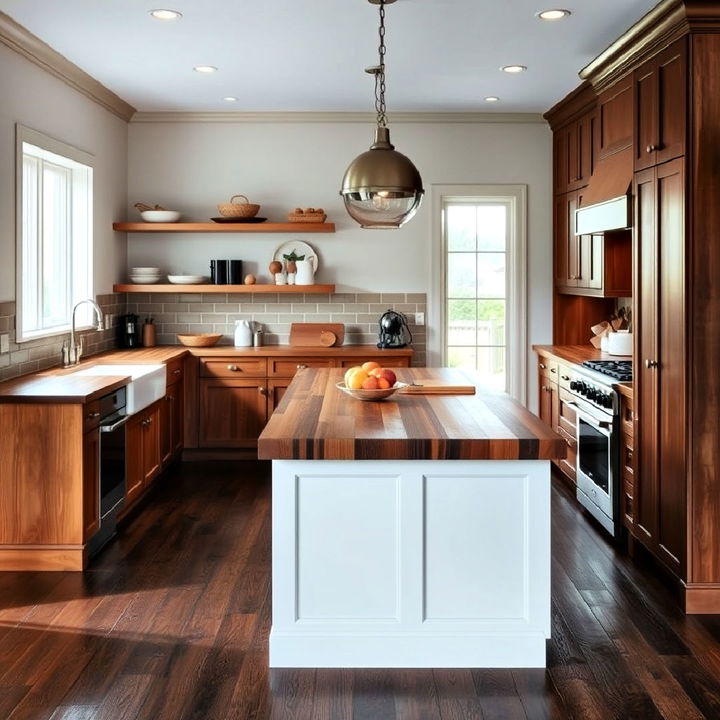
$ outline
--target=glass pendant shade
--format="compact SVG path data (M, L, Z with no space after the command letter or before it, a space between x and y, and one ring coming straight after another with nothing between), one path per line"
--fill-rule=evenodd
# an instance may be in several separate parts
M377 127L375 141L369 150L355 158L344 174L341 192L348 212L363 228L386 229L399 227L412 218L419 207L424 193L420 174L409 158L395 150L389 139L388 127Z

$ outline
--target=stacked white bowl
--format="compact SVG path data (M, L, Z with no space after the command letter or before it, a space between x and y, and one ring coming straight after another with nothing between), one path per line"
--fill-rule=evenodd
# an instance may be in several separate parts
M138 284L155 284L160 280L161 276L160 268L152 267L134 267L130 269L130 278L133 283Z

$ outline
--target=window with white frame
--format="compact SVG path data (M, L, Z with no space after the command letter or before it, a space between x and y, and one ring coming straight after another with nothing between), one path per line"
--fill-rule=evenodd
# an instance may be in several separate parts
M93 297L92 246L93 169L90 155L28 128L17 126L17 322L16 333L18 342L65 333L70 329L72 308L79 300ZM78 309L77 328L90 326L90 307L82 306Z
M454 194L451 190L460 191L461 187L447 188L448 194L442 194L439 202L440 220L441 270L440 322L442 326L440 356L443 365L468 369L476 373L482 383L495 389L508 392L520 401L524 401L526 381L526 314L525 186L477 186L465 189L465 194Z

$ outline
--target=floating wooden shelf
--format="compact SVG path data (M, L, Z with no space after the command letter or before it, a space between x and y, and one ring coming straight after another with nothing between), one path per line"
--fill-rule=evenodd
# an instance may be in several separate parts
M116 284L112 287L114 292L142 293L235 293L268 293L327 294L335 292L335 284L311 285L277 285L265 284L243 285L222 285L212 284L194 285L172 284Z
M274 222L256 223L226 223L204 222L172 223L115 222L112 230L134 233L140 232L147 233L284 233L335 233L335 223L278 223Z

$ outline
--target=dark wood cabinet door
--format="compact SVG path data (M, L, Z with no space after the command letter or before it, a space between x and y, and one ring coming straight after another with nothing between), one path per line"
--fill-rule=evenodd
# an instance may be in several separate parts
M276 379L268 381L268 415L271 415L280 403L291 381L290 377L285 379Z
M566 292L568 288L576 288L578 284L578 276L580 272L580 257L579 240L574 233L574 219L578 196L577 192L570 192L556 197L554 209L554 230L555 248L554 265L555 285L559 292Z
M160 422L160 441L161 463L163 467L167 466L171 461L173 449L171 436L172 432L172 412L173 398L170 387L168 393L161 401L159 418Z
M658 245L657 292L657 326L658 366L653 369L657 376L658 460L658 542L661 559L679 575L684 568L687 496L685 465L686 428L685 419L686 360L685 355L685 265L684 160L678 159L658 166L656 170L657 226Z
M143 485L149 485L160 472L162 463L160 438L161 426L160 413L161 415L161 406L164 401L162 399L152 405L144 412L145 418L144 432L142 438Z
M143 442L145 414L141 412L133 416L126 425L126 500L128 505L132 503L142 491L144 475L143 450Z
M84 434L83 439L83 535L83 542L87 541L99 528L100 520L100 441L99 430L95 429Z
M255 379L238 380L227 378L202 379L200 383L200 413L199 446L205 448L251 448L256 446L256 441L266 422L267 414L267 388L265 379Z
M184 444L184 388L182 383L176 383L171 389L171 413L170 438L171 450L173 458L177 456L182 451Z
M569 129L567 127L558 129L554 134L553 139L553 179L554 195L563 194L568 191L570 182L569 159Z
M578 284L581 287L594 290L603 290L604 268L604 259L603 255L604 239L602 235L584 235L579 237L580 265L581 269Z
M686 428L685 423L685 272L684 161L679 159L635 174L636 213L635 302L636 351L634 366L634 400L636 409L635 442L635 534L675 572L682 577L685 572L687 491L685 469Z
M632 77L629 76L620 80L611 87L601 93L598 99L597 124L596 132L598 158L606 157L631 146L633 139L633 108Z
M634 398L637 416L635 431L636 460L635 525L637 536L651 548L657 536L657 507L658 499L657 476L657 372L646 364L656 360L658 356L656 329L657 316L656 307L656 259L657 245L656 220L656 191L655 174L653 170L647 170L636 174L634 183L636 236L634 311L633 315L636 339L636 354L634 360Z
M685 155L685 146L687 102L687 41L683 38L641 66L634 72L635 130L635 171L642 170Z

